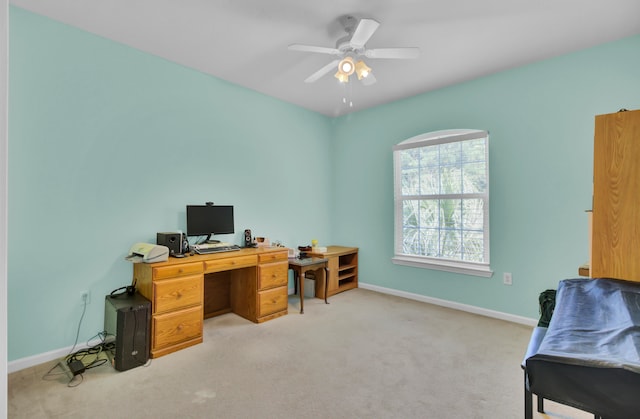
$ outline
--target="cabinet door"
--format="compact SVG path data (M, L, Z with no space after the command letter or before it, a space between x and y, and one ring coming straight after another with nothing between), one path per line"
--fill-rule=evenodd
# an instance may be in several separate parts
M594 177L592 249L591 273L592 277L604 277L640 281L640 259L637 254L640 247L640 232L638 228L640 217L640 155L640 111L630 111L596 116L594 147Z

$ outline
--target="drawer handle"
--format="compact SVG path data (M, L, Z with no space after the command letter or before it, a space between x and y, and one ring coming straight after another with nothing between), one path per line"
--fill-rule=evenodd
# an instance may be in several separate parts
M183 269L181 268L179 268L178 271L178 273L183 273Z
M178 325L176 329L178 330L176 331L181 331L183 329L183 325L182 323Z
M272 278L277 278L277 275L276 274L272 274Z
M182 294L179 292L178 291L176 295L178 300L179 299L182 297Z

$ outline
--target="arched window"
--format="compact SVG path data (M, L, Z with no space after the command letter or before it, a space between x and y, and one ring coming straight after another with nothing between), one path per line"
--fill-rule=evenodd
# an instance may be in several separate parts
M395 234L395 254L392 262L398 264L437 269L480 276L490 277L492 273L489 263L489 195L488 131L475 130L447 130L422 134L404 141L394 146Z

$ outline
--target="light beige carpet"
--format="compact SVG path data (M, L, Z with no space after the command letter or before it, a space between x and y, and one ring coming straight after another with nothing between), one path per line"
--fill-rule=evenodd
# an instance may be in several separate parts
M289 315L258 325L231 314L205 320L204 343L152 361L149 366L118 372L107 365L86 371L78 387L68 388L66 375L49 381L41 378L56 362L23 370L9 375L8 413L10 418L399 418L498 418L511 419L523 417L523 375L520 365L531 331L529 327L356 288L332 297L328 306L320 299L305 299L305 314L300 316L298 298L290 296ZM537 418L592 418L590 414L546 401L547 415L533 414Z

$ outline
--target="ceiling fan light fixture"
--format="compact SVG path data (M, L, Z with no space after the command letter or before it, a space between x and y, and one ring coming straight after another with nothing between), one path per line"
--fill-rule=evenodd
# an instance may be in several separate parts
M350 75L355 72L362 85L369 86L376 83L376 76L361 58L384 59L407 59L418 58L420 51L418 47L375 48L370 50L366 45L381 24L375 20L370 18L357 19L352 16L344 16L339 19L347 35L338 39L334 48L310 45L296 44L289 45L289 50L327 54L337 56L332 61L305 79L305 83L311 83L328 74L337 67L337 71L333 76L342 83L348 83Z
M371 72L371 68L367 66L365 62L362 59L355 64L355 71L358 78L358 80L363 80L362 79L367 77Z
M349 81L349 77L347 74L343 73L339 70L335 73L334 77L338 79L338 81L342 83L346 83Z
M352 57L348 56L341 60L338 66L338 71L348 76L350 76L355 70L355 65Z

